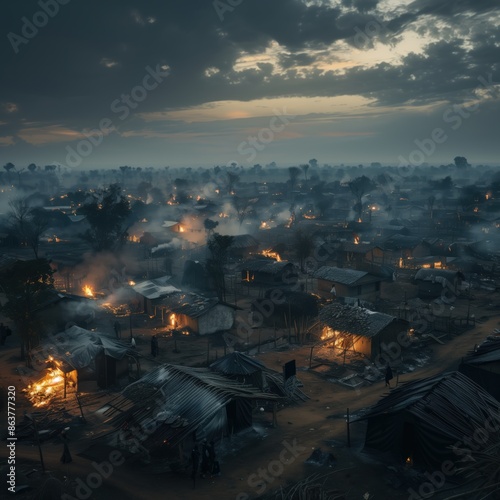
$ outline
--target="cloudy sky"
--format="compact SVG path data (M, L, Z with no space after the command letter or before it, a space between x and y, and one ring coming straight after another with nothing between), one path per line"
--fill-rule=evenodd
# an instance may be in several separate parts
M2 5L0 52L3 73L0 82L0 162L18 165L60 163L82 169L124 165L141 166L213 165L234 162L245 165L275 161L280 165L299 164L316 157L320 164L355 164L376 161L391 164L407 162L451 163L456 155L466 156L470 163L499 164L500 71L500 6L497 0L63 0L9 0Z

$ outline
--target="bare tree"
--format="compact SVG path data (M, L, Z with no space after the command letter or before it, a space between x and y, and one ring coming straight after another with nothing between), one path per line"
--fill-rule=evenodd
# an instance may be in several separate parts
M13 229L25 245L29 246L33 251L36 259L38 259L38 254L40 239L41 235L48 229L48 219L40 209L30 206L26 199L18 199L9 202L10 210L8 215L12 229Z

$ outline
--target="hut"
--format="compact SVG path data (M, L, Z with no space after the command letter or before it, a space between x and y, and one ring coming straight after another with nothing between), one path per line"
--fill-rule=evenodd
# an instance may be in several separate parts
M105 388L119 384L120 379L126 378L128 383L129 364L133 363L138 370L137 353L129 344L97 332L89 331L75 325L44 340L42 344L28 353L33 366L44 368L48 367L52 369L52 373L60 371L60 375L64 380L64 391L66 391L66 386L69 382L77 388L80 383L86 381L95 381L100 388Z
M206 368L196 368L164 364L127 387L120 395L109 403L105 412L109 422L116 430L113 444L134 453L146 452L151 459L158 458L171 464L187 461L193 445L204 438L215 441L250 427L253 419L252 414L259 401L277 401L281 398L261 392L257 389L227 378ZM128 430L134 427L149 430L136 436Z
M357 298L369 301L374 301L379 295L383 278L371 274L365 271L328 266L322 266L313 274L317 281L317 287L319 295L326 298L337 297L344 297Z
M210 334L231 329L234 323L235 317L235 312L239 307L221 301L215 297L207 297L194 293L187 293L179 292L171 295L161 300L156 306L164 309L164 314L168 315L168 319L172 328L177 329L184 329L200 335Z
M239 268L243 282L272 286L289 285L293 285L297 282L298 276L296 268L293 263L286 261L278 261L271 259L264 258L262 259L249 260L242 264Z
M496 336L490 336L483 342L468 353L462 360L459 366L459 372L467 376L499 401L500 401L500 337Z
M431 471L440 470L443 463L448 460L458 461L468 447L466 443L476 441L478 429L485 429L485 423L491 416L497 423L495 433L488 432L487 440L480 446L485 448L491 443L498 443L499 433L500 403L466 376L458 372L451 372L432 377L409 382L391 391L356 421L367 421L365 449L384 455L403 464L412 464L417 467Z
M375 358L384 353L384 347L393 342L401 341L400 335L405 335L409 328L409 322L387 314L371 311L367 309L342 304L335 302L322 308L319 314L319 325L321 329L321 340L332 339L336 345L341 346L344 350L357 352L371 358Z
M455 294L458 293L461 288L462 281L465 277L461 272L457 271L438 269L426 269L422 268L417 271L414 278L415 281L418 286L418 296L422 299L436 298L441 296L446 288L447 289Z

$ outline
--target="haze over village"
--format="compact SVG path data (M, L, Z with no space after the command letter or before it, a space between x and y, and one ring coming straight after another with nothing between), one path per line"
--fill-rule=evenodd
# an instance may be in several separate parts
M190 2L29 0L4 6L0 52L4 76L0 83L0 392L2 494L25 500L190 498L252 500L500 499L500 164L498 145L500 70L499 8L494 1L362 0L195 0Z

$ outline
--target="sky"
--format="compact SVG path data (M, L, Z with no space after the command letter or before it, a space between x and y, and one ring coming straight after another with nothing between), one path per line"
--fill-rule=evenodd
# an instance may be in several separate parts
M2 74L0 81L0 163L12 162L20 169L29 164L60 164L76 169L128 166L209 166L235 163L245 166L274 162L282 166L306 163L314 157L321 164L450 164L455 156L465 156L471 164L499 165L500 57L500 4L495 0L133 0L8 0L2 4L0 51Z

